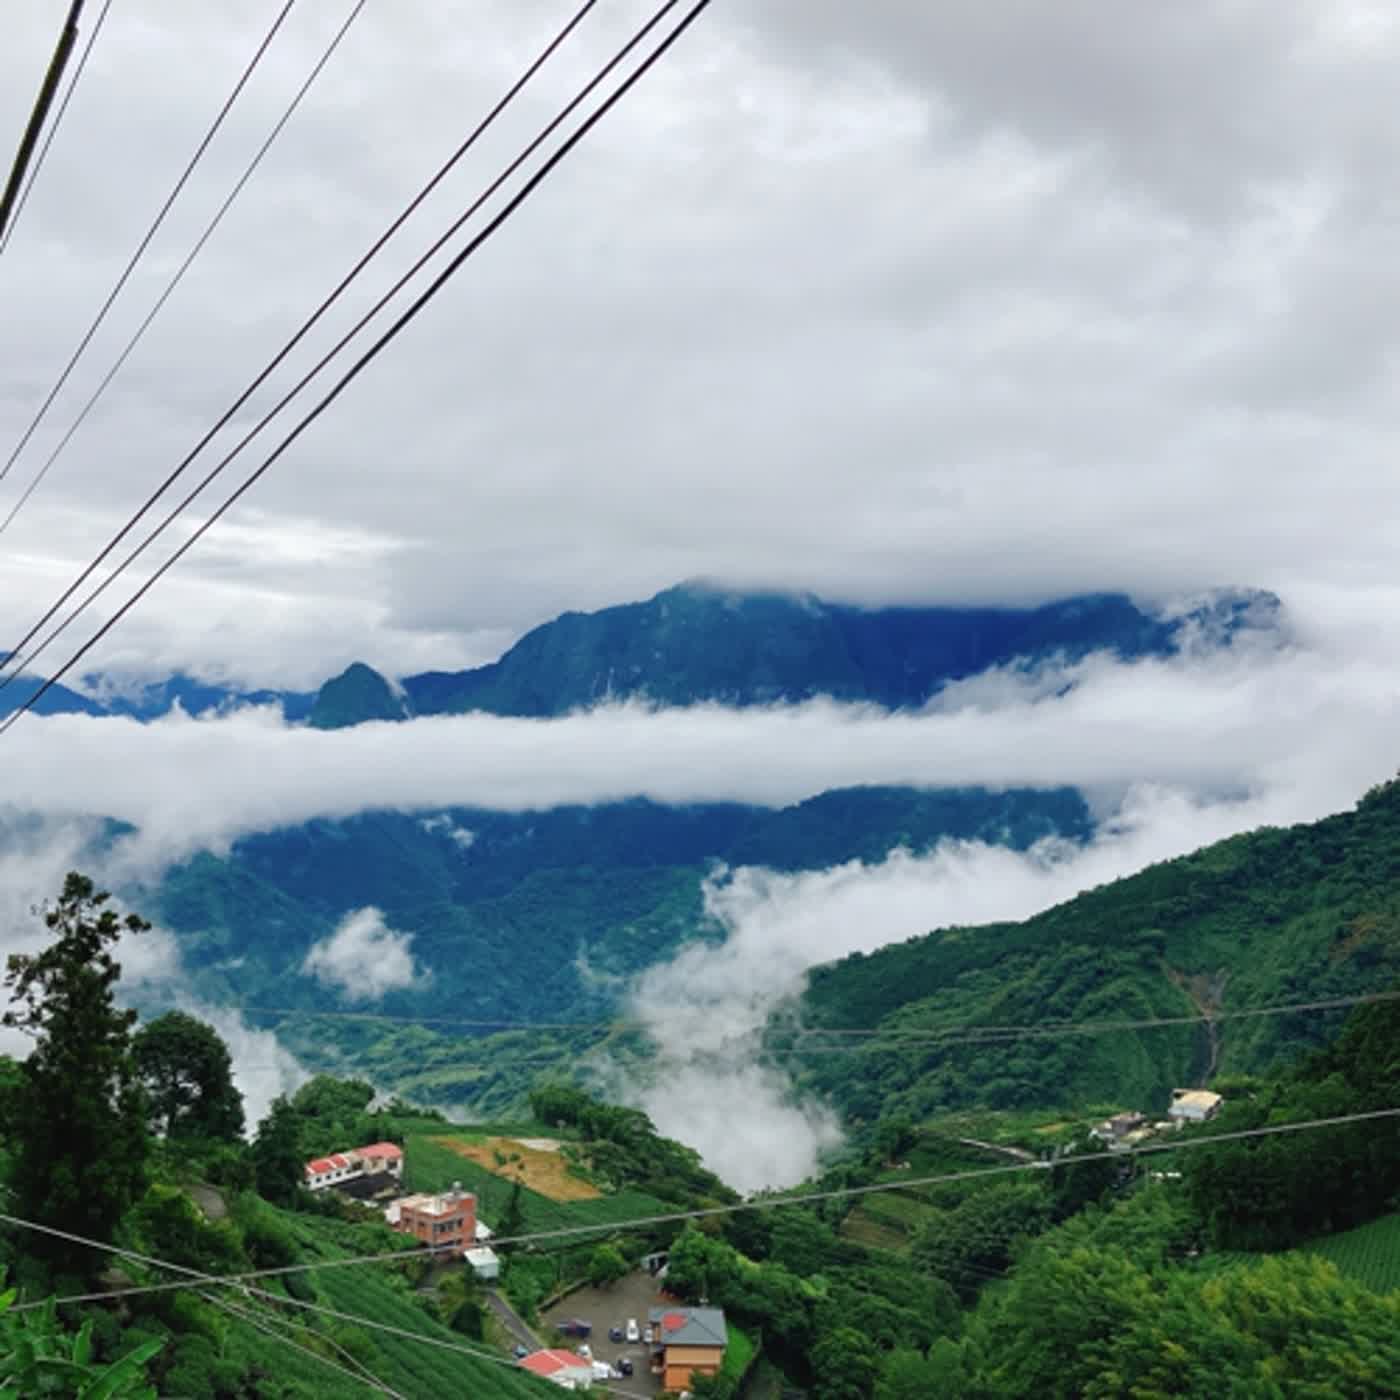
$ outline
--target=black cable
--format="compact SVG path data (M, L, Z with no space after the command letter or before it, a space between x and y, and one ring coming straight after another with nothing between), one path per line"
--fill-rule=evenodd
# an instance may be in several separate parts
M296 1L286 0L283 7L254 54L147 231L54 385L0 471L0 481L4 480L45 416L102 323L199 162Z
M146 536L80 604L32 652L22 655L22 649L149 509L270 372L277 360L253 383L150 498L94 562L20 642L0 668L0 692L18 677L19 670L41 656L207 487L360 332L499 189L680 1L665 0L649 21L638 30L594 77L549 121L517 157L382 296L262 418ZM279 361L313 323L308 323L278 357ZM590 0L572 21L576 24L594 1ZM338 296L346 281L331 296ZM554 43L565 38L567 28Z
M78 23L85 0L72 0L71 5L24 131L5 186L0 195L0 234L6 228L39 135L77 37Z
M260 164L368 1L356 0L353 8L276 123L165 288L56 446L0 524L0 536L4 533L43 481L54 464L121 369Z
M611 110L670 48L708 6L712 0L698 0L673 29L551 155L478 235L471 239L380 337L359 357L333 387L269 455L72 657L0 725L2 735L91 650L267 471L382 350L410 324L464 264L511 217L593 127ZM675 3L670 0L647 27Z
M470 133L421 190L383 232L265 368L255 378L94 559L0 662L0 691L17 676L20 667L38 657L148 545L152 536L142 543L74 613L32 653L24 656L24 649L92 575L203 450L300 343L377 254L464 157L599 0L585 0L580 8ZM385 296L394 295L404 279ZM244 442L261 431L262 423ZM168 516L156 533L169 523Z
M45 163L50 148L67 110L114 0L105 0L88 40L81 54L76 68L52 123L49 127L34 163L33 168L23 186L8 225L0 224L4 229L0 242L0 254L4 253L26 206L33 188Z

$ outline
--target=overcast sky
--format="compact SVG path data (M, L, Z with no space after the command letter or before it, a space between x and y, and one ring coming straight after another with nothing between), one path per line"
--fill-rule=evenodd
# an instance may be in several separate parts
M1389 118L1400 37L1391 5L1232 0L1188 6L722 0L416 324L112 639L108 666L219 668L244 681L309 685L357 656L397 673L488 659L521 630L563 609L625 601L699 574L873 601L1023 600L1105 587L1156 597L1228 582L1276 588L1311 629L1381 626L1394 614L1398 127ZM122 376L0 544L0 622L17 634L128 509L193 443L560 24L574 0L373 0ZM0 267L0 461L7 455L281 3L277 0L119 0ZM350 8L349 0L300 0L109 324L0 493L2 510L38 466ZM604 0L502 132L411 223L334 328L393 279L648 7ZM0 63L0 135L8 159L39 81L62 7L49 0L9 0Z

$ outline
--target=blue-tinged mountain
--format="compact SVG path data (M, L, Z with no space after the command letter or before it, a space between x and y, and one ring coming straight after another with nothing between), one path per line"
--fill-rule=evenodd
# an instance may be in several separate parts
M521 717L554 716L607 701L638 699L670 707L706 702L743 706L802 701L821 696L896 709L923 704L948 684L1012 662L1033 665L1056 657L1072 661L1103 650L1125 660L1171 655L1190 639L1227 647L1242 633L1276 628L1280 602L1269 593L1241 590L1221 591L1193 610L1171 618L1152 614L1123 594L1089 594L1033 608L864 608L828 603L810 595L736 593L696 583L665 590L647 601L561 616L530 631L495 663L463 672L431 672L405 677L399 689L360 663L324 686L310 713L310 724L331 729L371 720L477 711Z
M226 711L248 705L280 704L288 721L299 722L309 715L316 695L268 689L248 690L206 682L177 672L167 678L139 685L117 687L101 674L84 675L76 689L58 683L42 693L31 711L40 717L76 713L92 717L123 717L146 722L162 717L178 707L192 716ZM25 705L41 689L43 678L23 673L0 689L0 719Z

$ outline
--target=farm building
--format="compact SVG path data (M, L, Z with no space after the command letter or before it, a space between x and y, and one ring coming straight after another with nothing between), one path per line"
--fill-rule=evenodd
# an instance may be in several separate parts
M565 1389L573 1390L591 1386L596 1376L591 1360L573 1352L558 1349L536 1351L521 1359L519 1363L522 1368Z
M312 1191L341 1186L345 1182L361 1177L385 1175L396 1180L402 1177L403 1151L398 1145L388 1142L379 1142L306 1162L304 1170L305 1185Z
M722 1309L707 1307L655 1307L649 1311L653 1343L651 1372L661 1375L663 1390L680 1392L688 1390L693 1376L716 1376L721 1367L728 1338L726 1321Z
M435 1249L455 1248L464 1252L476 1243L476 1197L471 1193L462 1191L458 1182L451 1191L440 1195L414 1195L401 1198L385 1210L386 1221L396 1230L409 1234Z
M1199 1089L1174 1089L1168 1115L1171 1120L1178 1123L1206 1121L1214 1117L1223 1102L1222 1096L1211 1091Z

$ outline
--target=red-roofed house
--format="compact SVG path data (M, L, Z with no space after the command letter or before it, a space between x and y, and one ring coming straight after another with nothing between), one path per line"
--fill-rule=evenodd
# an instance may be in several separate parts
M519 1366L568 1390L588 1387L596 1379L591 1361L573 1352L557 1349L537 1351L521 1359Z
M305 1164L305 1185L311 1190L323 1189L361 1173L361 1167L345 1154L335 1153L323 1158L313 1159Z
M362 1175L373 1176L382 1174L401 1178L403 1163L403 1150L392 1142L379 1142L309 1161L305 1167L305 1185L312 1191L324 1189Z
M379 1142L351 1150L348 1156L360 1162L366 1174L387 1173L401 1178L404 1156L402 1148L391 1142Z

